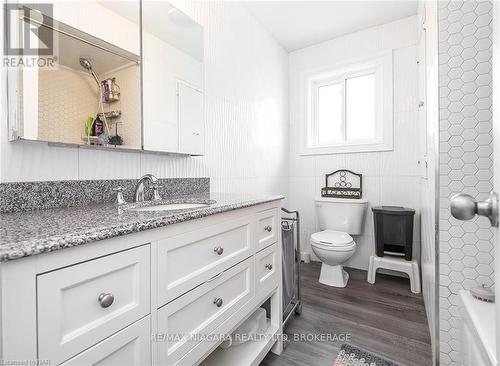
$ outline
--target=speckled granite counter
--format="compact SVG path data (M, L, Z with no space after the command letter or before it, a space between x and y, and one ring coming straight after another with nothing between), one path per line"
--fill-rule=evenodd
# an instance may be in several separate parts
M193 196L184 196L176 200L171 199L163 200L167 203L184 202L208 202L212 199L216 202L206 207L195 209L176 211L130 211L127 207L119 209L114 204L90 205L89 206L0 214L0 263L24 257L85 244L91 242L111 238L145 230L161 227L224 212L282 199L282 196L264 196L210 193Z

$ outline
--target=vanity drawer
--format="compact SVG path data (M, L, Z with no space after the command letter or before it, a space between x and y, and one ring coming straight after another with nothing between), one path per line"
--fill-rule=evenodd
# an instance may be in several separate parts
M164 305L228 268L251 256L253 251L250 239L250 217L244 218L204 228L160 241L158 248L158 287L159 306Z
M276 209L270 209L257 214L257 237L258 241L257 250L258 251L276 242L278 238L278 231L280 227L278 223L278 214Z
M158 334L166 336L165 342L159 342L159 364L173 365L177 362L188 352L203 340L195 337L208 335L253 297L254 289L253 258L249 258L208 281L172 302L159 309L158 314ZM174 335L177 339L171 339ZM181 337L193 337L187 339Z
M256 262L256 270L255 268L256 276L256 291L257 293L263 290L267 290L273 287L278 284L278 280L279 278L278 274L279 266L278 260L279 260L277 251L278 247L278 243L276 243L270 246L256 254L255 260Z
M116 366L151 365L151 335L150 326L151 320L149 315L94 346L69 360L61 365L64 366L75 366L80 365L85 366L89 365L110 366Z
M150 245L145 245L37 276L38 330L38 357L50 360L52 364L58 364L81 352L145 316L150 312Z

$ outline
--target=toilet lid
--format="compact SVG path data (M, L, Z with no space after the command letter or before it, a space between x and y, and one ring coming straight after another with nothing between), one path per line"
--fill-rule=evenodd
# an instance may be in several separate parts
M352 246L353 242L353 238L348 234L344 232L335 231L331 230L323 230L325 231L318 232L311 235L311 241L315 243L327 246L341 247Z

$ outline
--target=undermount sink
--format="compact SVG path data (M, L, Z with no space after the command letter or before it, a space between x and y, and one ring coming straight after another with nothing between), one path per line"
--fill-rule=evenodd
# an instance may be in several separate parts
M136 211L164 211L183 210L201 208L210 206L210 204L200 203L171 203L169 204L161 204L157 205L147 206L132 208L129 210Z
M176 198L165 198L167 199L155 200L150 200L146 201L127 204L121 207L126 211L147 212L155 212L184 211L200 209L208 207L217 202L214 200L199 198L201 199L194 198L190 199Z

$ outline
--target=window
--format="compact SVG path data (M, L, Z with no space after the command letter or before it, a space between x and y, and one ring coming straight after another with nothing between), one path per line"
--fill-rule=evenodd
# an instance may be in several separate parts
M382 55L365 60L360 60L328 68L319 72L309 74L305 76L305 90L307 90L307 103L305 125L302 130L304 138L303 154L321 154L351 152L392 150L393 145L392 130L392 52L387 52Z

